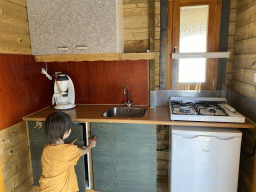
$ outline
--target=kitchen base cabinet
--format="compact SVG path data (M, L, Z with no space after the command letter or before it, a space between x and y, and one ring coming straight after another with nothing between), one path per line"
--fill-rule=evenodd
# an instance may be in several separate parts
M34 184L35 186L39 186L39 180L41 176L42 172L41 163L41 156L44 146L45 146L50 143L50 139L46 136L45 131L45 126L44 122L42 122L42 126L41 128L36 126L36 122L34 121L29 121L27 125L28 125L29 137L30 145L30 149L32 165ZM77 176L79 189L80 189L79 192L86 192L86 188L90 187L90 181L89 183L90 178L88 162L89 162L87 155L83 156L81 156L77 163L75 167L75 171ZM86 124L84 123L76 123L78 124L73 124L71 128L72 130L70 135L66 140L65 138L65 143L70 143L76 139L78 140L74 143L74 144L78 145L79 149L88 144L86 143L88 136L88 132L86 128Z
M104 192L156 192L157 176L157 165L156 132L156 125L124 124L115 123L117 124L99 123L91 123L91 136L97 135L98 136L97 140L98 142L96 147L92 149L92 156L94 184L94 190Z

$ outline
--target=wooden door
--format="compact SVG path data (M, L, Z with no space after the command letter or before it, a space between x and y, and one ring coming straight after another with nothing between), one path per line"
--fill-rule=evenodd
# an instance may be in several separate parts
M157 174L157 168L156 137L156 125L125 124L121 124L117 123L113 124L103 123L91 123L91 134L98 136L97 140L98 142L96 147L92 149L92 154L94 185L94 191L111 192L117 191L120 192L156 192Z
M220 22L221 14L221 0L174 0L171 2L169 2L169 8L171 8L169 15L169 36L169 45L168 45L171 54L177 52L214 52L218 51L219 45ZM174 59L176 60L170 59L170 66L171 72L168 74L171 75L171 82L167 82L172 89L180 89L184 85L190 85L195 87L195 85L200 83L201 89L215 89L217 84L217 78L218 64L217 59L205 59L205 61L193 59ZM203 28L202 25L205 25L205 48L199 46L202 38L197 41L195 40L201 35L204 39L204 36L200 34L195 33L193 30L197 28ZM191 81L194 77L202 74L204 72L204 80L199 80L194 82L189 82L191 74ZM181 75L186 72L188 78L187 82L181 79ZM182 71L181 66L184 61L188 64L188 68ZM198 61L206 63L201 65L197 65ZM200 23L200 22L205 19L205 23ZM206 67L201 72L201 67ZM186 19L186 14L190 15L188 15ZM185 24L183 23L185 18ZM203 33L200 30L199 33ZM191 47L190 49L186 47ZM200 9L201 11L199 15Z

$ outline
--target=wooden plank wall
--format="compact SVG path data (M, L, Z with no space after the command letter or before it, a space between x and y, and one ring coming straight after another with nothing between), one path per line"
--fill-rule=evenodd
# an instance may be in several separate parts
M157 178L161 180L166 180L167 183L168 179L168 155L169 137L169 126L165 126L161 125L162 126L158 126L157 131L157 149L166 149L164 150L157 151ZM164 184L168 184L166 183L161 183Z
M145 52L150 49L150 20L149 0L123 0L123 4L124 38L124 52ZM155 0L155 53L154 83L154 90L159 90L159 77L160 73L159 69L160 60L159 62L160 50L160 0ZM159 179L167 180L168 176L168 150L162 151L157 151L157 175ZM169 133L168 135L168 126L158 126L159 131L157 135L157 148L162 149L168 146ZM150 88L152 91L152 86Z
M2 172L5 189L6 192L10 192L12 191L19 192L23 192L25 191L30 192L34 191L33 182L32 169L30 157L28 140L26 124L24 120L21 122L16 124L8 128L4 129L0 131L0 159L2 167Z
M232 72L234 60L234 50L235 32L235 26L236 12L236 8L237 0L230 0L230 10L229 27L228 44L228 52L231 52L231 54L230 58L228 58L226 69L226 83L227 89L231 90L232 78Z
M149 16L150 12L149 7L149 0L123 0L123 6L124 38L124 52L145 52L150 49L150 27ZM155 90L159 89L159 63L160 41L160 0L155 0L155 53L156 51L155 58Z
M256 27L256 1L246 0L237 0L237 12L235 24L235 31L234 54L235 52L234 58L234 62L232 78L232 90L236 91L253 99L256 99L256 92L254 80L254 74L256 71L256 67L255 63L256 59L256 35L255 31Z
M3 192L5 191L3 179L2 173L1 162L0 163L0 191Z
M20 54L31 55L31 50L29 32L28 20L27 15L26 0L0 0L0 53L15 54Z
M256 35L255 31L256 27L256 0L231 0L231 5L229 33L229 49L234 51L233 57L228 61L227 70L227 82L228 88L230 88L234 91L238 92L251 98L256 100L256 89L254 81L254 74L256 71ZM243 134L242 143L242 149L240 161L239 179L238 188L238 192L256 192L256 183L255 154L250 157L246 155L252 154L253 149L256 139L256 131L253 129L242 129ZM233 21L235 16L235 22Z
M26 4L26 0L0 0L0 53L17 54L26 54L30 55L31 53L28 23L27 17ZM149 35L150 33L149 0L123 0L124 6L123 5L124 21L124 40L125 52L145 52L150 49L150 39ZM159 66L160 44L160 0L155 0L155 71L154 69L155 90L159 89ZM168 155L167 151L160 151L158 154L158 177L167 179L168 161ZM168 129L162 125L161 132L158 137L158 148L166 147L166 144L168 140ZM5 163L2 163L2 167L6 169ZM7 128L2 131L8 130L14 128Z

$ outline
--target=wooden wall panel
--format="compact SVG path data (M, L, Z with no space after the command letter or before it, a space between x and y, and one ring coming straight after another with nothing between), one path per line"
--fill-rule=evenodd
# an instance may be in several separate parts
M160 23L159 26L156 26L155 31L155 44L156 42L155 49L155 79L154 77L155 83L155 90L159 90L160 84ZM156 0L155 15L160 17L160 2L157 2ZM158 34L159 32L159 36Z
M256 1L254 0L238 0L237 3L237 9L238 13L242 12L248 9L254 5L256 4Z
M247 68L256 69L256 64L254 63L256 60L256 54L238 54L240 55L235 55L234 60L234 67L237 68Z
M45 63L36 63L33 56L20 55L0 54L0 118L1 122L0 126L0 130L22 121L23 116L27 115L50 105L51 105L51 101L52 93L50 88L53 82L49 80L45 76L41 74L41 67L45 68Z
M27 12L26 7L19 5L15 3L11 2L7 0L1 0L1 11L3 15L7 15L11 17L16 18L18 19L27 21Z
M231 57L227 59L226 72L226 83L227 89L231 89L232 83L232 79L234 60L233 53L234 55L234 44L235 40L236 26L236 8L237 0L231 0L230 3L230 11L229 26L228 43L228 51L230 51L232 56Z
M26 7L26 0L9 0L9 1L22 6L25 7Z
M253 6L247 9L242 12L238 13L240 12L237 12L236 21L236 27L240 27L249 23L255 21L255 16L254 12L255 10L255 6Z
M29 38L28 21L27 14L26 1L24 0L0 0L0 53L15 54L20 54L31 55L30 36Z
M160 125L162 126L157 126L157 149L161 149L158 151L157 152L157 175L158 179L160 179L167 180L168 178L168 155L169 137L169 126L164 126ZM163 150L164 149L166 150Z
M1 192L5 192L4 184L3 180L2 171L1 161L0 163L0 190Z
M30 38L28 34L21 34L14 32L5 30L1 30L0 37L0 44L5 44L10 45L14 47L30 47Z
M235 27L235 38L233 46L234 48L233 63L232 72L232 76L228 76L227 80L233 79L229 83L232 90L240 93L253 99L256 99L256 90L254 81L254 77L256 66L255 64L256 60L256 35L255 31L256 27L256 0L247 0L243 1L241 0L237 0ZM250 157L247 154L251 154L256 140L256 134L255 130L243 130L242 146L242 150L240 160L239 180L238 187L239 192L256 192L256 181L255 154ZM235 0L231 0L231 4L234 8ZM231 17L233 18L233 14Z
M86 62L74 62L52 63L52 70L55 71L67 72L74 83L76 96L75 101L78 104L123 104L127 99L127 95L123 95L123 87L128 87L130 92L130 97L131 101L135 101L135 105L148 105L147 74L147 61L143 60L137 61L108 61Z
M149 6L150 0L123 0L124 6L123 5L124 20L124 52L145 52L148 50L154 51L150 47L150 11ZM149 67L155 67L155 70L150 69L154 74L150 73L150 75L154 75L154 78L150 78L155 81L155 90L159 89L159 63L160 41L160 0L155 0L155 33L156 47L153 49L156 53L156 60L159 60L155 64ZM152 84L151 87L152 89Z
M237 14L235 22L235 34L234 51L235 55L233 65L233 70L232 74L233 76L232 85L232 89L252 98L256 98L254 95L256 94L254 79L256 55L256 35L255 31L256 27L256 6L255 1L243 1L237 0Z
M6 192L14 191L17 192L22 192L27 191L29 192L32 188L33 182L31 162L30 158L28 140L26 124L23 120L22 122L16 124L6 129L0 131L0 143L1 141L0 150L0 160L2 164L2 172L5 189Z
M29 27L27 21L23 21L15 19L16 18L9 17L5 15L0 15L0 29L3 30L14 31L12 32L18 31L22 34L29 34Z

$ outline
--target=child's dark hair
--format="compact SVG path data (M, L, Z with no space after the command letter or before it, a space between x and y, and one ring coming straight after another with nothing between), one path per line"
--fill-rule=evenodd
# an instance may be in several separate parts
M55 112L51 114L46 118L45 127L45 132L48 137L49 135L50 140L54 143L60 139L63 139L65 132L70 130L72 122L71 117L67 114L63 112Z

